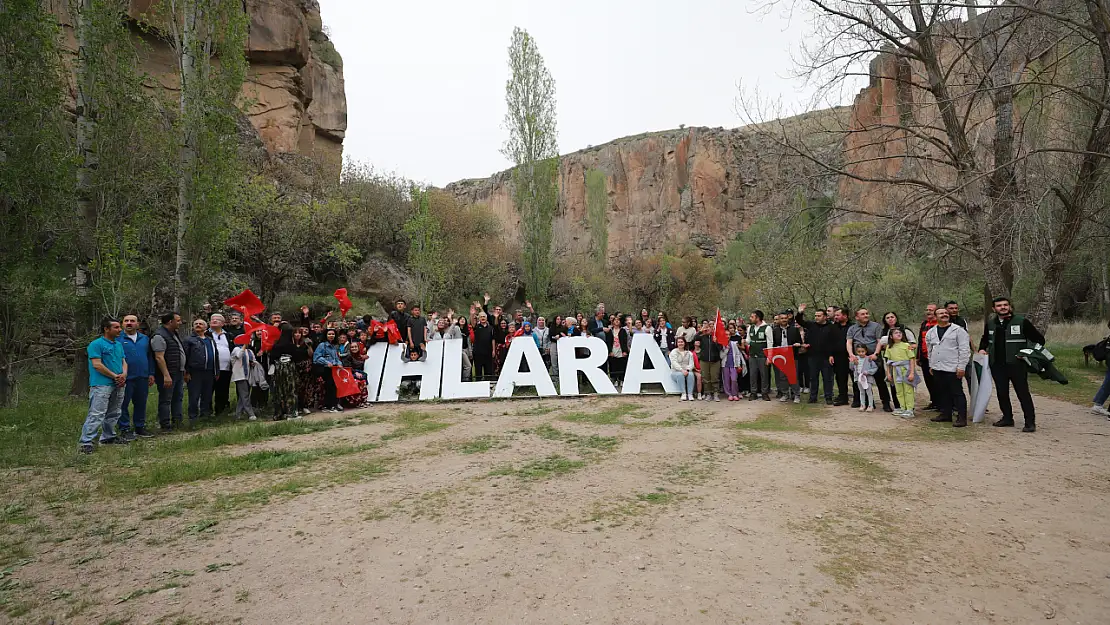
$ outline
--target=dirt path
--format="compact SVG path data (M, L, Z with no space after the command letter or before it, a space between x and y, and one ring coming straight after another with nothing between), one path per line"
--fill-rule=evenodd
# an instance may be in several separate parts
M252 445L248 449L308 449L314 446L382 442L382 447L310 466L190 484L111 502L62 504L43 520L37 553L7 576L18 581L31 608L15 622L96 623L802 623L1106 623L1110 608L1110 471L1105 463L1110 424L1071 405L1038 397L1040 431L1032 435L980 426L963 431L840 408L801 411L775 403L681 403L673 399L642 397L585 400L515 401L374 408L388 420ZM330 470L333 477L300 491L287 485L298 476ZM410 422L447 424L389 436L404 409ZM379 462L384 470L351 478L351 463ZM211 503L213 493L225 493L223 509ZM273 497L246 496L263 488Z

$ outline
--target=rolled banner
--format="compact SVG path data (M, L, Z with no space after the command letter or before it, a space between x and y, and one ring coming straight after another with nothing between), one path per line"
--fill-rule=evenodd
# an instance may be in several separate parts
M981 354L975 354L973 358L975 376L972 378L978 381L976 393L972 401L972 411L973 423L981 423L984 418L992 391L993 381L989 366L989 357Z
M976 399L979 395L978 391L979 387L979 377L974 356L977 353L973 351L973 358L970 360L965 368L965 377L967 381L969 389L968 406L971 407L976 405Z

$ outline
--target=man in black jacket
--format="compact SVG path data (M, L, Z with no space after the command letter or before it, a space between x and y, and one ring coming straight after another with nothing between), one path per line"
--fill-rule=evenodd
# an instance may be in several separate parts
M849 401L848 396L848 380L850 376L850 362L846 349L834 348L833 353L833 367L837 388L837 396L833 403L834 406L848 405ZM846 344L847 334L850 327L849 320L844 309L837 306L834 310L834 318L832 324L834 340L840 345Z
M772 328L770 348L791 346L796 361L802 341L798 326L789 324L794 316L788 311L776 315L776 325ZM790 384L785 373L772 363L780 402L785 402L793 399L794 403L800 403L799 383Z
M935 399L938 395L934 387L934 378L929 363L928 348L925 339L929 329L937 324L936 313L938 306L934 303L928 303L925 309L925 316L919 328L916 354L920 372L930 396L930 401L925 410L934 410L937 404Z
M815 321L810 322L804 319L805 304L800 304L795 320L804 330L803 345L807 346L809 377L809 403L817 403L819 384L823 385L825 402L828 406L833 404L833 374L834 352L838 343L837 331L827 318L827 311L818 309L815 313Z
M1027 318L1014 314L1008 297L998 297L993 300L994 317L986 324L979 346L979 354L988 355L999 406L1002 413L1001 419L992 424L996 427L1014 427L1013 411L1008 389L1012 385L1021 405L1025 421L1023 432L1035 432L1035 409L1028 385L1028 369L1026 364L1017 357L1018 351L1032 344L1044 345L1045 337Z
M495 340L495 328L489 324L488 315L482 311L478 316L478 323L474 325L473 363L474 377L476 381L487 381L494 378L494 364L493 360Z

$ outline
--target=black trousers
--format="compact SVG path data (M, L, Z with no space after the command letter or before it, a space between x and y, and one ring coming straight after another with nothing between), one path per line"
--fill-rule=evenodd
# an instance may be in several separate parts
M1028 371L1024 363L1013 363L1011 364L1000 364L991 369L992 376L1003 420L1013 421L1013 409L1009 393L1009 386L1012 385L1021 406L1026 426L1035 426L1035 409L1028 385Z
M881 403L884 408L891 405L891 390L889 385L886 381L885 368L885 362L883 358L879 357L875 362L878 368L874 375L875 381ZM853 379L853 405L858 407L860 403L860 393L855 381Z
M809 387L813 381L810 375L810 361L815 360L812 355L807 352L805 353L800 353L796 355L796 373L800 388L804 389Z
M232 371L221 371L219 377L214 381L213 390L214 398L213 402L214 406L214 413L220 414L226 411L230 406L230 388Z
M850 363L846 353L834 357L833 369L836 381L837 389L837 399L843 403L847 403L848 399L848 382L850 375Z
M816 402L818 397L818 391L819 381L823 386L825 399L830 400L833 398L833 390L832 386L833 378L833 365L830 364L827 357L819 357L814 354L810 354L808 359L807 368L808 372L809 398L811 403Z
M493 358L490 354L479 354L475 353L473 360L473 377L475 381L487 381L495 378Z
M337 391L331 368L323 365L313 364L313 374L319 376L323 381L324 387L323 408L334 408L338 406Z
M938 394L935 400L941 417L954 417L960 420L966 420L967 414L967 401L963 391L962 381L955 372L933 371L934 385Z
M937 405L937 391L935 387L935 379L929 365L929 358L918 358L918 367L917 371L921 372L922 378L928 391L931 403L935 406Z

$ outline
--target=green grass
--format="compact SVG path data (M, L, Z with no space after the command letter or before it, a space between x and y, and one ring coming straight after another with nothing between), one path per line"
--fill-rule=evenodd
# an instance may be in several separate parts
M174 588L179 588L183 586L179 583L173 582L168 582L157 587L138 589L131 592L123 596L115 602L117 605L143 596Z
M810 457L839 465L843 469L851 476L868 481L889 481L895 477L896 473L873 459L881 454L844 451L813 447L804 447L796 444L778 441L757 436L742 435L738 438L737 449L742 452L755 453L769 451L776 451L801 453Z
M1048 348L1056 357L1055 366L1069 379L1069 384L1064 385L1048 380L1043 380L1035 374L1030 374L1029 378L1031 391L1036 394L1084 406L1090 406L1097 391L1106 375L1106 368L1092 360L1089 366L1084 364L1081 346L1057 345L1049 343ZM1092 339L1092 343L1100 339L1102 336Z
M184 483L245 474L273 471L306 464L320 459L353 454L376 448L377 444L364 444L314 448L303 450L260 450L241 455L230 455L211 453L157 459L135 469L125 469L101 477L100 490L108 494L130 493Z
M610 527L618 526L631 519L652 514L666 506L678 500L679 494L658 487L655 491L635 494L631 497L620 497L613 500L606 500L595 502L591 507L589 515L585 518L583 522L594 523L606 521Z
M548 456L548 457L527 462L519 466L508 465L494 469L487 476L511 476L523 480L541 480L563 475L580 469L587 464L582 460L572 460L559 455Z
M560 441L584 450L611 451L619 445L619 438L594 435L584 436L562 431L549 424L543 424L535 428L530 432L543 439Z
M597 412L573 412L561 416L560 420L571 422L590 423L597 425L619 425L624 423L623 417L643 418L644 414L642 409L638 404L626 402L614 405Z
M788 404L761 415L754 420L741 422L734 424L737 429L748 431L790 432L808 432L812 429L809 424L810 419L826 414L826 406L815 404Z
M450 427L449 423L435 421L436 414L413 410L407 410L398 414L394 420L398 423L398 427L394 430L381 436L382 441L386 441L418 436L441 430Z
M539 404L517 412L517 416L542 416L558 410L556 407L540 403Z
M466 455L486 453L494 449L504 447L505 445L500 437L489 435L485 435L456 444L452 448L461 453Z

